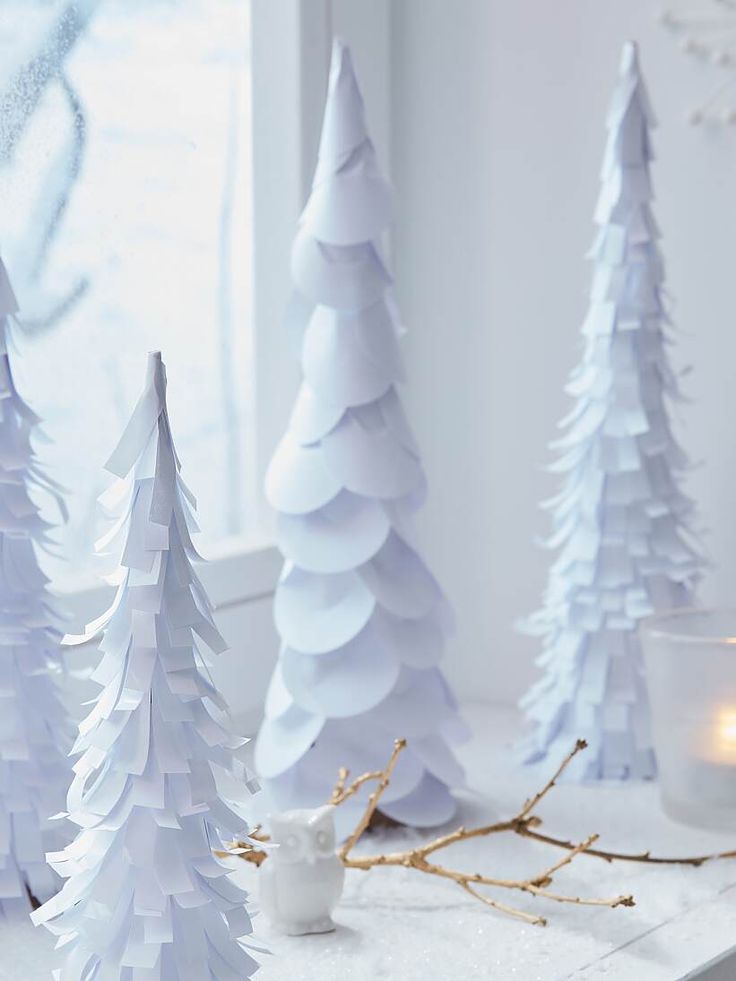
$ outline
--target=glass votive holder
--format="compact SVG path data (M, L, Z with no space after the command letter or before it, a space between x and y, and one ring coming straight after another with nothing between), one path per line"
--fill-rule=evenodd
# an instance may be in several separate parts
M710 610L686 609L663 613L645 619L640 626L663 808L674 819L696 826L736 830L736 609Z

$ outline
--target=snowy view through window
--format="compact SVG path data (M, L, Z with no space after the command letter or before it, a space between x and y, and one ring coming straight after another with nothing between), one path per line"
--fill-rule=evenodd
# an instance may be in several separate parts
M62 534L64 558L51 562L50 571L63 583L94 570L91 548L99 530L95 499L110 480L101 469L130 413L142 384L147 350L161 348L168 366L170 411L184 476L198 498L200 524L209 543L247 534L252 505L251 402L249 30L247 0L0 0L0 245L20 302L24 330L20 335L19 388L44 419L50 443L37 448L51 475L69 488L70 521Z

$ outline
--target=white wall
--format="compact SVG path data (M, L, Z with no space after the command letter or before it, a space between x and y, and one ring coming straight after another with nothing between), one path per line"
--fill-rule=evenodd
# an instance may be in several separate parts
M676 323L684 333L675 355L680 365L691 361L696 369L687 387L695 403L684 408L681 435L694 460L705 461L688 485L700 504L715 567L702 592L707 602L736 600L736 129L703 132L685 123L687 108L714 86L713 70L694 65L655 21L658 5L645 0L394 0L392 7L393 175L399 200L394 259L403 314L408 325L409 407L425 453L432 493L422 521L428 555L456 606L460 627L446 667L460 694L514 699L531 678L536 643L513 632L513 620L537 607L549 558L532 544L548 527L537 505L556 485L541 469L551 459L545 447L567 405L561 388L579 350L578 329L584 315L589 271L582 257L592 238L591 218L604 139L604 114L617 69L620 44L629 37L640 40L643 66L660 123L654 176Z

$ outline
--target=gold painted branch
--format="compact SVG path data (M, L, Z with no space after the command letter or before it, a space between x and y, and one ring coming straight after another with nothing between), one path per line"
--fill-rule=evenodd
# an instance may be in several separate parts
M407 740L396 740L390 759L383 770L365 773L349 783L349 770L342 768L328 803L338 806L356 794L366 783L376 782L377 786L369 797L364 811L356 827L338 852L344 867L364 871L383 866L409 868L454 882L467 893L493 909L535 925L546 925L546 917L529 913L484 894L477 887L482 887L521 892L558 903L614 908L635 906L635 900L630 894L605 898L573 896L550 890L557 873L581 855L593 856L608 862L619 861L659 864L687 865L695 867L716 859L736 858L736 851L702 856L675 858L655 858L648 852L629 854L602 850L593 847L599 839L595 834L578 843L546 835L537 830L543 822L533 812L544 798L555 786L559 778L575 756L588 745L580 739L544 787L524 804L516 815L511 819L469 829L461 827L417 847L400 851L353 857L353 849L368 829ZM561 859L538 874L525 879L508 879L461 871L430 861L429 857L461 841L508 832L565 850L566 854ZM253 842L266 842L270 838L257 826L246 841L233 842L230 852L217 852L222 857L235 854L259 867L268 857L267 852L256 847Z

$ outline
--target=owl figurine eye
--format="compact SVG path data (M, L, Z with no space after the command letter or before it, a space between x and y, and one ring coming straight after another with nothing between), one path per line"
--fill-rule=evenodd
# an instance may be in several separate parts
M335 836L332 815L328 813L323 815L318 811L315 820L316 830L314 834L314 841L315 851L322 856L333 854L335 850Z
M275 853L279 863L297 863L304 860L309 843L306 841L302 821L298 818L299 812L288 812L288 814L273 816L271 822L271 830L272 840L279 846Z

